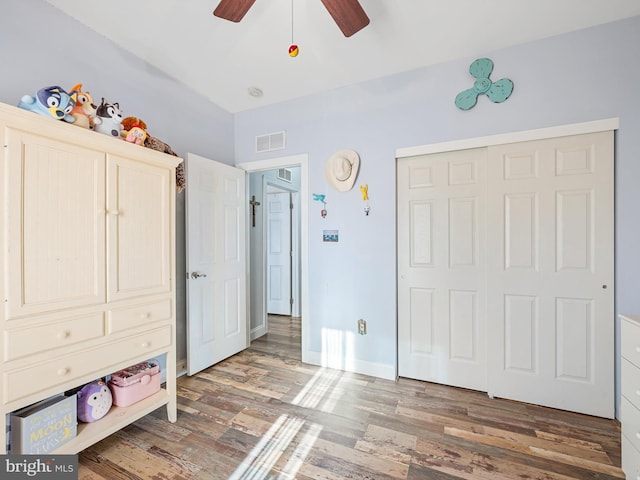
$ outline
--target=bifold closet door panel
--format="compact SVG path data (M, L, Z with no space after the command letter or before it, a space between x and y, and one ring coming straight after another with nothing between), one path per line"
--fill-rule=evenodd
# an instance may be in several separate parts
M473 149L443 154L435 154L398 160L398 285L399 375L408 377L478 390L486 390L485 261L485 221L486 149Z
M487 201L487 243L492 246L487 252L487 299L488 379L489 393L496 396L604 417L614 417L614 383L613 234L613 131L488 147L488 176L490 180Z

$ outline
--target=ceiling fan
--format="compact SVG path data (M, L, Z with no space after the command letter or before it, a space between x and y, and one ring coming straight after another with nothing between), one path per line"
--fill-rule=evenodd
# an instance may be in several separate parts
M357 0L321 0L325 7L341 30L345 37L349 37L368 25L370 20ZM234 22L239 22L255 2L255 0L221 0L213 13L217 17Z

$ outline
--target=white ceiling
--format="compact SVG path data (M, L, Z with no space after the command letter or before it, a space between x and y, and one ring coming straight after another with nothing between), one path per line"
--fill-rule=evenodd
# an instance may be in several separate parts
M472 59L497 49L640 14L640 0L359 0L371 21L367 27L349 38L345 38L319 0L258 0L240 23L228 22L211 15L219 0L46 0L51 4L209 99L229 112L233 113L400 72L462 58ZM288 55L292 34L301 54L294 58ZM256 86L265 93L260 99L248 95L248 88Z

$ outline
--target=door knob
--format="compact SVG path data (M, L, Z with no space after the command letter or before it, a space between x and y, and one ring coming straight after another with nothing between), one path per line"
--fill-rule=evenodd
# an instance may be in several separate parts
M191 278L194 279L196 279L202 277L206 277L207 275L203 273L197 272L192 272L191 274Z

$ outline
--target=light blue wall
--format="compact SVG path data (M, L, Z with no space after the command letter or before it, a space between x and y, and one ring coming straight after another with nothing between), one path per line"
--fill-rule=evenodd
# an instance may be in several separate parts
M277 155L309 154L310 192L327 194L327 219L319 218L315 202L311 202L309 256L311 350L320 351L326 329L354 332L356 318L367 318L369 331L367 337L357 337L353 352L358 360L394 365L396 356L396 327L395 152L397 148L616 117L620 118L620 128L616 136L616 306L618 312L640 312L640 289L638 279L640 268L640 220L637 212L640 199L640 17L497 51L480 53L495 61L493 80L508 76L515 84L514 94L503 104L493 104L483 97L472 110L464 112L453 105L457 93L472 86L473 79L468 73L469 64L475 57L397 75L242 113L235 115L236 162L245 162L268 158L253 151L255 135L283 130L287 132L287 150ZM347 193L338 193L330 188L323 171L326 160L334 151L351 147L361 154L361 169L356 185L368 183L372 209L369 218L363 215L360 193L357 188ZM323 244L320 237L323 228L340 229L340 243L336 245Z
M422 69L242 113L233 116L63 14L42 0L3 1L0 19L0 57L3 63L0 78L0 101L15 105L20 97L50 83L69 87L81 81L96 96L120 102L125 115L137 115L146 121L152 134L168 142L182 156L188 151L231 164L304 153L309 153L310 192L327 194L328 218L320 219L318 202L310 201L309 223L310 335L312 349L320 353L325 332L355 332L355 319L364 318L368 320L368 336L354 338L351 354L359 360L394 367L396 354L395 152L396 148L615 117L621 120L616 139L616 307L618 312L640 312L638 285L640 223L637 212L640 195L640 17L493 52L479 52L479 56L489 56L496 64L492 78L509 77L516 83L512 97L503 104L492 104L482 97L475 108L464 113L453 106L454 95L473 84L467 68L475 57ZM324 176L324 162L334 151L352 147L363 157L357 184L368 183L372 210L367 218L362 211L363 203L357 188L342 194L331 190ZM288 148L267 155L254 153L255 135L286 130ZM340 243L328 245L321 241L322 229L340 229ZM184 229L178 232L178 271L184 271ZM179 282L179 328L184 329L184 282ZM178 199L178 223L183 224L184 195Z
M42 0L9 0L0 4L0 102L16 105L22 95L35 93L39 88L50 85L59 85L67 89L81 82L98 103L103 96L110 102L118 102L125 116L137 116L145 121L151 134L169 144L182 157L191 152L232 165L234 158L233 132L234 128L232 115L186 88L181 84L87 28ZM186 288L183 274L177 275L178 358L186 358L185 292ZM184 192L177 196L176 208L177 216L177 272L185 272Z

